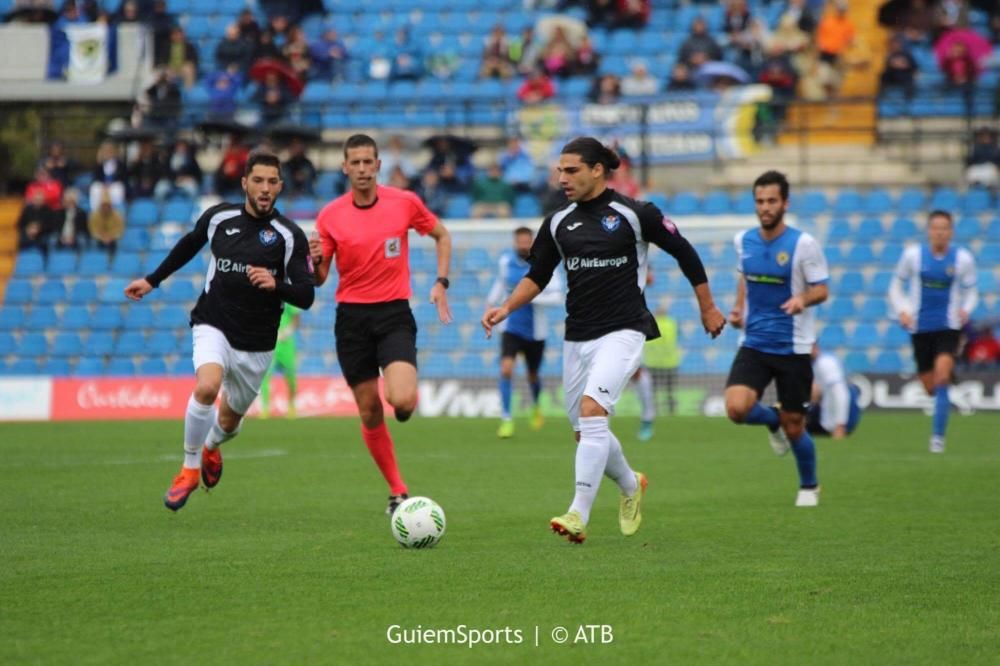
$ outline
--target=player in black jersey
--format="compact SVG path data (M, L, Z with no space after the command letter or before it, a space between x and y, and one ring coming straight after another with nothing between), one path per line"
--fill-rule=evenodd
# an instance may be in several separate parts
M630 199L606 187L606 177L621 163L615 153L591 137L574 139L563 148L559 163L560 183L571 204L547 217L536 237L530 259L531 269L504 304L486 311L481 323L488 334L514 310L531 301L544 289L560 261L567 269L567 287L564 355L564 391L567 412L579 442L576 455L576 493L568 514L551 519L551 529L577 543L585 540L587 520L603 473L616 481L622 493L619 520L622 534L634 535L641 521L640 504L646 484L645 476L631 470L617 438L609 429L608 419L622 391L638 367L644 341L660 337L656 322L646 305L644 295L648 265L648 244L652 242L674 256L697 295L704 329L715 338L722 330L726 320L714 303L701 260L692 246L654 204Z
M218 446L238 434L242 418L256 397L275 348L280 318L285 302L306 310L314 301L314 279L307 238L298 226L278 213L274 204L282 188L279 159L270 153L254 152L249 156L242 183L246 196L244 204L221 204L208 209L153 273L129 283L124 294L137 302L195 256L208 243L212 252L204 288L192 312L193 355L197 384L187 406L184 431L184 464L164 497L165 506L173 511L180 509L202 480L209 489L218 483L222 473L222 459ZM217 411L213 406L222 388L224 396Z

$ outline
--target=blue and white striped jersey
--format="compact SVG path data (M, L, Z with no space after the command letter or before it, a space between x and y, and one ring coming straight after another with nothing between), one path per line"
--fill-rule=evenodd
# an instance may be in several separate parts
M960 310L970 315L978 302L977 278L975 261L971 253L964 248L952 246L942 255L935 256L928 244L908 246L899 261L890 285L889 298L893 315L898 318L900 313L907 312L913 316L914 322L911 333L920 333L947 330L957 330L961 329Z

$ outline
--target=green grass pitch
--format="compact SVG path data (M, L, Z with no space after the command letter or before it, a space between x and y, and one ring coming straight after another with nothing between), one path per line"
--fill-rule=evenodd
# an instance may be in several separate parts
M392 426L400 464L413 492L438 500L447 513L447 535L436 549L407 552L394 543L383 511L386 493L352 420L253 421L227 446L224 480L210 495L200 491L175 515L160 500L180 461L181 422L0 425L0 664L400 664L979 664L1000 662L1000 415L953 416L946 455L927 453L928 417L868 413L858 434L847 442L818 442L822 501L817 509L794 509L796 482L793 459L775 459L762 430L696 417L660 419L655 441L642 445L634 440L635 420L618 419L614 425L633 465L651 478L640 533L627 540L617 532L617 491L607 479L601 489L586 544L575 547L548 532L547 519L566 510L573 488L573 445L565 422L552 420L537 434L522 423L514 440L497 441L494 421L419 419ZM495 645L393 645L386 635L392 624L409 629L519 630L523 643ZM610 643L576 641L579 625L610 625ZM556 626L571 630L570 642L558 645L551 639Z

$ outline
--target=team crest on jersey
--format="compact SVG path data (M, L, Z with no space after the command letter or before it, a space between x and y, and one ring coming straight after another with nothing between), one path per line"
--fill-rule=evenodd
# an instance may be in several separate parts
M393 258L401 256L401 242L399 238L390 238L385 241L385 250L384 252L385 258Z
M955 272L955 270L953 266L948 266L945 271L946 273L949 277L953 277Z
M602 227L608 232L614 232L620 225L621 219L617 214L605 215L601 220Z
M788 253L784 251L780 251L776 256L776 260L779 266L783 266L787 264L790 258Z
M278 235L273 229L262 229L259 233L259 239L263 246L270 246L275 244L278 239Z

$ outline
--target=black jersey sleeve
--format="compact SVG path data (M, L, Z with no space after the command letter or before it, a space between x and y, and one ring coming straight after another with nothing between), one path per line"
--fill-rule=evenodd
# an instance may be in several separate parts
M708 281L704 266L697 252L687 239L682 236L674 223L667 218L654 204L646 203L638 212L641 230L644 239L655 244L675 258L681 270L693 287Z
M550 222L550 217L547 217L538 232L532 246L529 261L531 268L526 276L538 285L540 290L544 290L561 260L561 254L551 233Z
M295 246L286 269L286 281L277 283L275 291L282 300L294 306L304 310L309 309L314 302L315 292L314 272L308 250L308 243L304 233L296 229L293 236Z
M145 277L148 283L155 288L165 279L189 262L205 245L208 241L208 234L209 220L216 211L214 207L206 211L199 219L192 230L178 241L168 255L154 271Z

